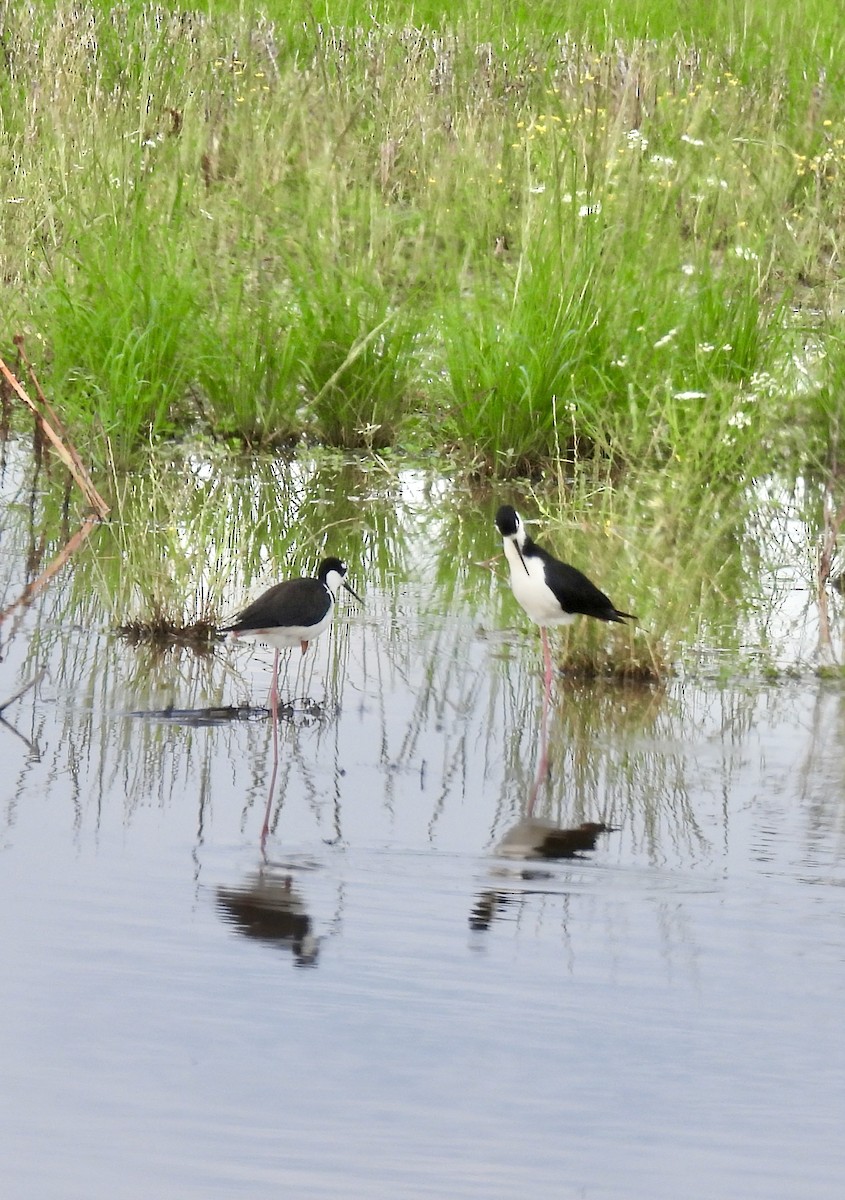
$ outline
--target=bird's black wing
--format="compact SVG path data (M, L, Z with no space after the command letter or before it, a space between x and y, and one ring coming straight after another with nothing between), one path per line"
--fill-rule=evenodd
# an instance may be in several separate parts
M224 627L224 631L244 632L256 629L267 629L316 624L326 615L331 606L331 596L327 587L315 578L299 578L282 582L270 588L239 614L231 624Z
M623 623L629 619L636 619L633 615L616 609L610 599L577 568L559 561L536 545L533 552L538 553L544 561L546 582L566 613L581 614L605 621Z

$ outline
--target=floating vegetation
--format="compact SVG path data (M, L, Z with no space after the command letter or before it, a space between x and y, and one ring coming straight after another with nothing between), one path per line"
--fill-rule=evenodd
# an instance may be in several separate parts
M186 623L163 615L159 615L146 620L136 619L117 626L116 633L132 646L146 645L161 649L172 646L190 649L197 653L210 653L216 643L225 639L214 624L202 619Z

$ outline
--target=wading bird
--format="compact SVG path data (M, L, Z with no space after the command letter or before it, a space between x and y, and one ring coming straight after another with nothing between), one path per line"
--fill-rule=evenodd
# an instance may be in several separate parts
M344 580L348 568L339 558L329 557L320 562L316 578L306 577L287 580L271 587L237 616L232 623L221 628L223 632L231 632L234 638L248 637L264 641L275 648L273 679L270 698L274 729L278 714L278 671L280 651L300 645L302 653L306 652L309 643L321 635L330 625L337 592L341 586L361 603L361 599Z
M504 552L509 566L511 587L515 597L531 620L540 626L544 657L546 691L551 687L552 664L546 629L549 625L570 625L578 615L586 615L603 621L621 623L638 619L632 614L623 612L578 569L555 558L532 541L514 507L502 505L496 514L495 523L503 539Z

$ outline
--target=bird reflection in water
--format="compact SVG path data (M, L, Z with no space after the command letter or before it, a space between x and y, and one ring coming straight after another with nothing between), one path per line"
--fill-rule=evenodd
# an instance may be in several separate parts
M578 826L567 828L558 827L552 821L526 816L509 829L493 851L496 856L515 859L547 860L580 858L584 853L594 850L599 835L617 831L615 827L599 822L583 822ZM503 915L503 910L533 894L531 888L486 889L478 895L469 917L470 928L479 931L487 930L495 918ZM524 868L516 873L523 884L553 878L551 872L535 868ZM538 888L537 892L544 893L546 889Z
M217 907L225 920L246 937L290 949L296 965L304 967L317 965L320 939L314 935L312 918L306 911L301 893L294 887L291 873L271 867L263 867L249 877L241 888L217 888Z
M599 834L617 832L614 827L598 822L583 822L576 827L564 828L558 827L552 821L528 816L522 819L507 831L493 852L499 857L538 859L559 859L575 857L586 851L594 851Z

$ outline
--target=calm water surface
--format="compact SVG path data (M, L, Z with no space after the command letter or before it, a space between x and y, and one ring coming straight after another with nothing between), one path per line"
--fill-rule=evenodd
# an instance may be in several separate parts
M376 1198L838 1197L845 1181L845 1048L840 1019L845 970L845 709L841 684L806 676L771 686L678 678L663 690L558 681L550 719L551 779L539 792L538 815L563 826L596 819L619 827L582 858L533 862L496 857L494 847L523 814L536 770L541 691L539 644L498 577L469 564L445 587L428 536L431 498L410 475L388 500L404 530L393 568L349 572L367 604L340 608L333 633L289 669L282 690L296 701L280 727L280 768L269 796L274 751L267 719L195 721L208 705L264 706L273 652L225 644L207 661L177 654L158 660L117 640L102 609L80 603L70 566L30 608L3 623L0 700L46 665L43 682L6 711L0 731L2 802L0 1026L3 1194L15 1200L178 1200L266 1196ZM0 555L4 606L27 575L25 523L15 526L20 480L10 474ZM479 562L497 549L487 516L466 535ZM87 552L91 563L108 550L100 531ZM269 798L271 832L262 854L260 833ZM145 717L174 705L182 719Z

